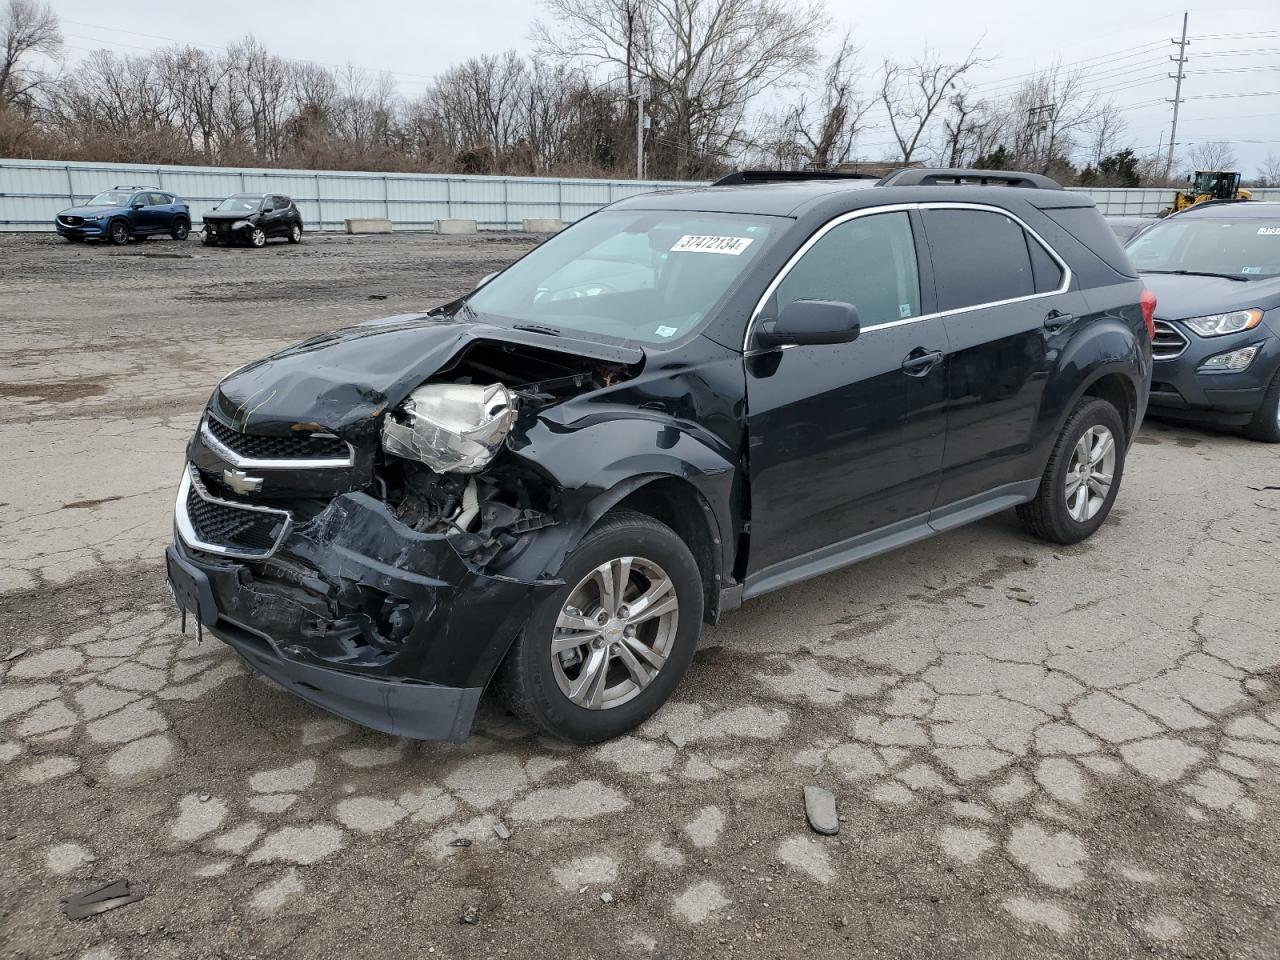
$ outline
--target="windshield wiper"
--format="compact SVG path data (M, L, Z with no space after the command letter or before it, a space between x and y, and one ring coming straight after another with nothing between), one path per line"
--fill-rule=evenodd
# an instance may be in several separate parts
M524 323L513 324L513 329L529 332L541 333L552 336L561 336L560 329L544 325Z
M1159 274L1213 277L1222 278L1243 282L1248 282L1249 278L1240 275L1203 271L1180 269L1174 270L1145 270L1146 273Z

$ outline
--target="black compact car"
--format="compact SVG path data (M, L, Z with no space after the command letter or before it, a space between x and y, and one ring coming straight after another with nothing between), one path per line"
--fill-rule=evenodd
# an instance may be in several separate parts
M299 243L302 237L303 221L300 213L291 198L280 194L258 193L240 193L228 197L203 216L202 241L205 245L242 244L260 248L271 238L282 238L291 243Z
M186 202L173 194L155 187L131 186L118 186L96 195L84 205L63 210L56 215L55 228L60 236L71 242L104 238L114 245L126 245L132 240L165 234L177 240L186 240L190 229L190 211Z
M1205 202L1169 217L1136 236L1126 249L1159 302L1154 350L1155 368L1150 402L1152 415L1244 429L1246 436L1265 442L1280 443L1280 202Z
M418 738L465 738L482 690L491 685L531 724L576 743L603 740L637 726L668 698L692 661L702 622L713 622L744 601L1016 506L1028 530L1051 543L1076 543L1104 523L1120 487L1127 449L1144 415L1151 373L1151 299L1092 201L1041 177L1017 173L908 170L875 182L736 176L725 185L643 195L617 202L554 236L465 297L425 313L391 317L306 340L231 373L216 388L188 448L167 556L169 582L180 606L258 670L306 700L381 731Z

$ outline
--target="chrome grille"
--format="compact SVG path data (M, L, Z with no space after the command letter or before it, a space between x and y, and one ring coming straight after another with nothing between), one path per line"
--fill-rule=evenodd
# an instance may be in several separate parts
M1189 340L1179 331L1167 321L1156 319L1154 322L1155 334L1152 347L1153 358L1157 360L1171 360L1181 355L1189 345Z
M339 467L353 465L352 450L346 442L333 435L300 433L292 436L267 436L237 432L210 415L205 418L201 431L207 445L237 466Z
M187 544L198 550L246 559L263 559L270 556L287 534L292 524L291 514L287 511L234 502L218 498L210 493L193 467L188 466L179 490L175 511L175 519L181 536Z
M77 226L82 225L84 221L82 217L76 216L63 216L59 218L64 225L73 226Z

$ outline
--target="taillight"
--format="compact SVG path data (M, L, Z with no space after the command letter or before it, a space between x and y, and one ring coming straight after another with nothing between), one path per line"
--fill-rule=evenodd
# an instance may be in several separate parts
M1155 337L1154 314L1157 303L1157 299L1154 293L1149 290L1144 288L1140 298L1140 306L1147 331L1150 338L1154 341Z

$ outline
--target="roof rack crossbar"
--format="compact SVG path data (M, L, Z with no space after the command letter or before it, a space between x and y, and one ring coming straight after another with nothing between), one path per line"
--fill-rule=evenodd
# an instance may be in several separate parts
M925 168L905 168L892 172L881 179L877 186L969 185L1004 186L1037 189L1063 189L1059 183L1044 175L1019 171L971 169Z

